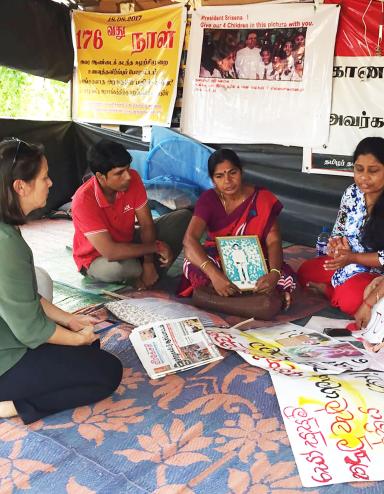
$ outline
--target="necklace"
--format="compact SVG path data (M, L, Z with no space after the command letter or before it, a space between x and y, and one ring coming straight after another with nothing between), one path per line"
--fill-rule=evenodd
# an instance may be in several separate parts
M235 201L233 202L237 205L233 208L232 208L230 212L234 211L237 207L238 207L244 202L246 198L244 193L243 191L241 192L240 201ZM221 202L226 213L228 214L227 205L226 201L222 192L219 192L219 198Z

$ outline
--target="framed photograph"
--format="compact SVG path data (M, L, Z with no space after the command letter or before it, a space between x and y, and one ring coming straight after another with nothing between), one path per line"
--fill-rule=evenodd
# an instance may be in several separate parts
M216 237L216 242L224 271L229 280L241 290L245 291L253 289L257 280L268 272L265 260L258 236L254 235L238 236Z

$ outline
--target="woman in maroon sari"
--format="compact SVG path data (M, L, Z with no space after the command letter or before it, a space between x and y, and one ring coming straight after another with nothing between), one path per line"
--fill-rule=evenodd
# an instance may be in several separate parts
M203 193L196 204L194 214L184 238L184 246L186 258L184 262L184 275L191 285L182 291L181 295L187 296L197 287L211 284L218 294L226 297L239 293L238 288L228 280L221 268L215 238L219 236L258 235L269 270L267 274L258 279L254 288L254 292L268 294L277 289L284 293L284 306L288 309L291 299L291 292L295 289L294 274L290 267L283 262L282 243L277 218L283 206L269 190L242 183L242 166L236 153L229 149L219 149L211 155L208 162L208 171L216 187ZM202 246L200 240L207 231L207 239Z

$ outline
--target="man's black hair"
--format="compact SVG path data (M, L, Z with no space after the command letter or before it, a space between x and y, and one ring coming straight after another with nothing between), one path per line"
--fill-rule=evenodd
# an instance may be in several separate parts
M129 152L125 149L123 145L106 139L103 139L94 145L90 146L87 152L87 160L90 168L93 173L99 172L106 175L112 168L129 166L132 162L132 158Z

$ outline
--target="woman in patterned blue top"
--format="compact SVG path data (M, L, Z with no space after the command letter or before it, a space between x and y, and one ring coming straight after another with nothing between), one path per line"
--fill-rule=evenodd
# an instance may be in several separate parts
M300 283L304 286L308 286L318 289L330 299L332 305L353 316L363 302L364 290L373 279L383 273L384 259L384 139L380 137L369 137L362 140L358 145L353 155L354 165L354 183L346 189L343 195L337 217L328 246L328 256L309 260L303 263L298 273Z

